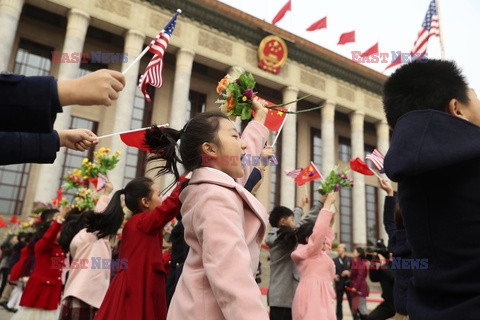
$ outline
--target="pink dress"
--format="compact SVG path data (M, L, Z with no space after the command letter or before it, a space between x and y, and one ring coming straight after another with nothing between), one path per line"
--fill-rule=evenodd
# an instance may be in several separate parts
M308 244L300 244L291 255L292 259L297 265L300 277L300 281L295 294L292 309L292 315L294 320L336 320L336 315L334 305L335 297L336 293L333 287L333 281L335 274L335 269L334 262L328 255L334 235L334 231L329 227L332 215L332 212L326 209L322 209L315 224L312 235L309 237Z

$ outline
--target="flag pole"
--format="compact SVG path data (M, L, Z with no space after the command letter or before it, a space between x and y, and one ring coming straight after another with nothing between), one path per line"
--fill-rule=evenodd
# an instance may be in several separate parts
M276 135L272 144L272 146L273 148L283 128L284 124L285 124L287 119L288 113L285 116L285 118L279 129L279 130ZM287 111L290 111L290 107L289 107Z
M147 46L135 59L122 73L124 75L128 72L133 65L134 65L146 54L150 47L150 45L147 45ZM181 9L177 9L176 12L170 21L167 25L177 16L182 13L182 11ZM162 29L160 33L158 34L162 34L165 33L165 29Z
M121 135L122 134L134 132L145 130L151 128L149 127L144 127L144 128L129 130L126 131L109 134L97 137L97 139L100 139L117 135ZM169 125L169 123L168 123L161 125L157 125L157 127L168 127Z
M441 59L444 60L445 60L445 53L443 39L441 23L440 12L440 6L439 4L440 0L436 0L437 9L437 13L439 22L439 39L441 51Z
M148 44L144 49L136 58L131 64L127 66L127 68L121 73L124 75L130 70L132 66L136 64L147 52L149 48ZM162 30L162 34L164 31L165 30Z

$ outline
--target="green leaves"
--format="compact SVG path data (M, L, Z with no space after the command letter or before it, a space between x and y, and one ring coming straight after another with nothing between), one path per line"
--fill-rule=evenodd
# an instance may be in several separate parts
M353 180L348 178L347 174L350 170L344 170L338 171L336 166L325 179L325 180L321 182L321 187L317 190L320 194L324 195L332 192L333 191L337 192L343 187L353 187Z

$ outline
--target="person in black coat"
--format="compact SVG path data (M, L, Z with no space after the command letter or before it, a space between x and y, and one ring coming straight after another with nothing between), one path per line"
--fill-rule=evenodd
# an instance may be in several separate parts
M337 320L343 319L342 305L344 293L347 295L348 302L351 310L352 308L352 304L350 292L344 286L348 286L350 279L350 275L352 260L352 258L346 255L346 247L344 243L340 243L337 248L338 253L337 257L333 259L335 265L336 273L334 280L335 280L335 284L337 305L336 312Z
M380 261L376 263L373 259L371 264L369 273L371 282L380 282L382 290L382 297L384 301L377 305L375 309L370 312L366 320L383 320L391 318L395 315L394 300L393 290L394 284L394 272L391 268L392 264L390 258L391 257L385 257L380 254L378 256Z
M384 167L387 176L398 183L398 197L406 232L412 251L412 259L427 262L425 268L412 268L412 279L408 285L407 308L409 317L414 320L421 319L449 320L454 319L471 320L478 319L480 314L480 248L478 241L480 230L480 134L480 101L453 61L428 60L424 63L410 63L402 66L385 82L383 99L387 120L393 131L390 148L385 158Z
M58 149L64 146L71 149L82 151L98 143L96 135L88 129L53 130L56 114L62 112L62 107L75 104L82 105L111 105L113 100L118 99L118 91L123 89L125 82L123 75L117 71L105 70L99 70L77 79L56 81L52 76L38 76L30 77L5 73L0 74L0 95L3 99L0 103L0 146L0 165L32 162L41 163L54 163Z

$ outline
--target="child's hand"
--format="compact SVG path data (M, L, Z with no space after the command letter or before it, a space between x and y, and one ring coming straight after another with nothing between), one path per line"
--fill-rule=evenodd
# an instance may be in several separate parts
M328 211L330 208L334 203L336 199L336 193L334 192L332 192L328 194L324 203L324 209L325 207Z
M381 179L379 178L380 187L386 192L388 196L392 196L394 195L392 186L391 185L387 179Z
M109 195L113 190L113 186L112 182L108 181L109 182L106 182L104 189L104 195Z
M264 106L264 104L259 101L258 98L254 98L252 101L252 108L255 113L254 120L261 123L262 124L264 124L266 117L268 113L268 109Z
M262 150L261 155L262 159L265 158L270 157L274 155L274 150L272 146L267 146Z

